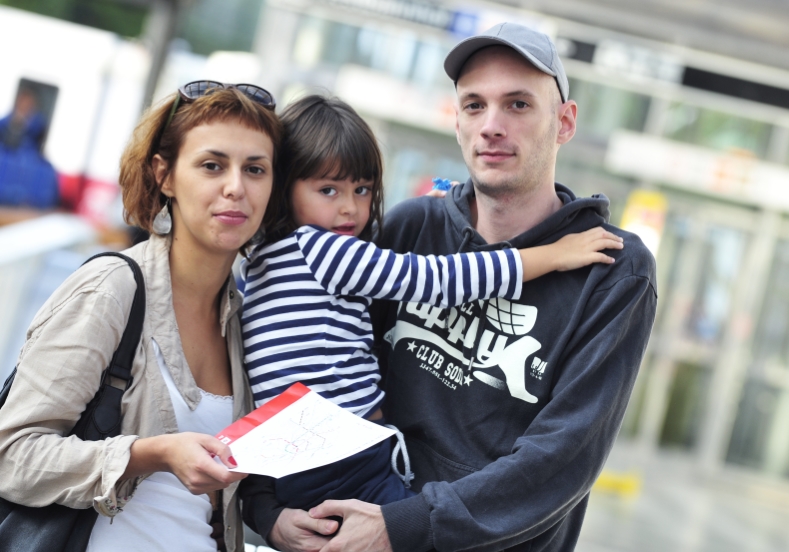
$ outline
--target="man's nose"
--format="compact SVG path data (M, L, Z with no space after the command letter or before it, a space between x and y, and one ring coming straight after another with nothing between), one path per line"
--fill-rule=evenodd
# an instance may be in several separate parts
M481 135L488 137L502 137L506 136L506 130L503 121L503 115L504 115L500 109L493 107L489 107L484 114L483 124L480 130Z

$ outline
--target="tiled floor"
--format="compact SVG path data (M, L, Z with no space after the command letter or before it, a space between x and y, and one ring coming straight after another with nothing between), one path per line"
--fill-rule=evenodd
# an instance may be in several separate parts
M621 447L613 452L607 469L630 471L636 469L641 472L643 485L639 493L629 497L606 492L593 491L577 551L578 552L789 552L789 489L784 481L777 480L773 483L755 478L751 475L731 468L711 476L702 474L692 466L687 456L667 453L651 456L647 462L635 463L633 452Z

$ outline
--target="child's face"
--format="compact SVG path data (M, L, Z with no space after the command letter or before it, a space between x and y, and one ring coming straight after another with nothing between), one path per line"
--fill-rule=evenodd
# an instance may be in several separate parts
M296 181L292 191L292 199L293 216L297 225L317 225L338 234L358 236L365 227L370 217L372 194L372 182L368 180L335 180L327 178L309 178Z

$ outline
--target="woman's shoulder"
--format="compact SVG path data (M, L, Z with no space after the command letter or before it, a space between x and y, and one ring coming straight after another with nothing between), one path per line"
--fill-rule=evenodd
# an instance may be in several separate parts
M34 319L33 325L40 324L68 304L73 303L82 303L87 306L102 304L103 308L116 308L125 313L129 312L137 285L133 273L125 259L115 256L103 256L90 259L76 270L57 288L43 305ZM145 252L148 246L144 243L123 251L123 254L133 259L140 265L144 264Z

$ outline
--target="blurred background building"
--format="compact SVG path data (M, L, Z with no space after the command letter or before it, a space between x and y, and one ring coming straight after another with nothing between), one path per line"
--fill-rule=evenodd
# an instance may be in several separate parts
M336 94L356 107L374 127L386 155L387 204L426 192L434 175L463 181L468 176L454 137L453 86L442 70L443 58L456 41L507 19L536 28L554 37L570 79L570 96L579 103L578 134L560 153L557 178L581 195L605 193L612 201L612 221L640 234L658 258L659 311L653 334L608 475L593 501L580 550L789 550L789 528L782 527L789 504L789 98L789 10L785 1L681 0L510 0L502 2L403 0L0 0L0 50L5 71L0 76L0 111L10 112L22 90L35 89L48 127L41 149L58 172L62 214L39 217L40 211L0 210L2 222L35 217L0 228L0 376L11 371L26 325L42 300L97 244L117 241L121 218L116 180L119 155L142 109L190 80L207 78L228 82L254 82L272 91L281 106L309 91ZM659 494L672 486L714 493L697 504L692 496ZM654 526L701 522L680 531L669 538Z

